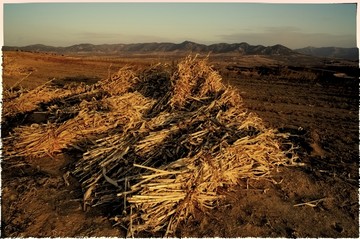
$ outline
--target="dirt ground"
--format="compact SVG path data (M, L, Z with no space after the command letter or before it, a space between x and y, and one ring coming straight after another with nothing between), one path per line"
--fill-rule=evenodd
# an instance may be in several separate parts
M253 181L243 181L235 188L223 192L226 197L214 210L194 215L179 228L175 236L184 237L359 237L359 200L358 196L359 174L359 88L357 63L344 61L328 62L317 59L312 60L308 58L300 60L262 57L258 56L241 57L231 56L224 57L216 56L211 59L225 81L238 89L249 111L257 113L268 126L291 134L289 140L298 147L297 152L302 166L282 168L273 173L273 180ZM77 180L66 172L72 167L77 156L68 152L55 158L15 158L2 160L2 177L1 232L3 237L100 237L120 237L126 235L126 230L119 226L114 227L111 218L121 213L105 208L89 208L84 211L82 205L83 193ZM128 60L121 58L72 57L35 53L10 52L5 54L3 77L3 86L9 87L14 86L33 87L54 78L63 83L69 81L95 81L108 75L109 71L125 65L136 65L136 61L142 66L154 63L158 58L154 57L150 60L135 58ZM14 125L3 123L7 119L2 119L2 137L6 137ZM18 124L30 124L39 119L30 114L24 117ZM163 236L161 234L141 233L139 237ZM341 78L335 77L333 73L344 73Z

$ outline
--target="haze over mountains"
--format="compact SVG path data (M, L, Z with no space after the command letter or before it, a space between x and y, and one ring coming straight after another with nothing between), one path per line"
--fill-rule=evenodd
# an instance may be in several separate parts
M282 45L278 44L273 46L251 45L245 42L228 44L229 43L221 43L209 45L200 44L189 41L185 41L179 44L173 43L146 43L124 44L103 44L99 45L87 44L79 44L66 47L56 47L39 44L31 45L22 47L10 46L4 46L2 51L13 50L18 50L38 52L50 52L62 54L69 53L84 53L107 54L146 53L172 53L187 52L212 53L216 54L223 53L237 53L243 55L296 55L303 54L324 57L341 58L354 60L358 59L358 48L352 48L324 47L323 48L307 47L305 48L292 50Z
M320 57L339 58L350 59L354 60L359 59L359 53L358 48L350 48L330 47L322 47L318 48L309 46L304 48L294 50L296 51L303 54L316 56Z

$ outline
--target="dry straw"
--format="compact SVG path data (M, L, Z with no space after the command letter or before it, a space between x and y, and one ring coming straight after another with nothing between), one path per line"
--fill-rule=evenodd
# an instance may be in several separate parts
M133 71L128 67L124 66L126 67L121 68L119 71L108 78L100 81L100 87L111 95L120 95L129 91L135 84L138 80L139 80L134 71Z
M219 74L211 68L206 61L202 60L197 60L196 55L193 59L190 55L187 58L178 64L178 68L172 77L172 81L174 84L173 91L173 95L169 102L172 107L177 107L181 108L185 106L186 101L190 99L200 100L220 91L225 88L221 82L221 78Z
M121 96L117 96L103 99L100 104L107 107L108 111L103 112L99 111L94 106L99 102L87 102L83 101L80 105L81 109L77 116L60 124L53 123L41 124L32 124L34 125L15 128L13 132L9 138L17 141L13 143L11 148L5 148L7 155L18 156L38 156L53 155L60 152L70 146L75 147L77 142L87 139L95 134L105 132L116 127L125 131L140 120L144 111L152 106L152 100L144 98L140 93L127 93Z
M54 87L50 85L50 82L49 82L32 90L26 91L23 90L18 93L11 90L13 89L5 90L4 94L3 103L3 115L6 117L15 115L19 113L25 113L37 109L40 103L50 102L51 100L64 98L64 97L85 92L85 86L81 85L67 89L59 89Z
M91 139L92 143L75 166L72 172L80 181L84 192L84 205L94 206L107 203L116 204L123 208L124 215L116 222L127 225L129 235L145 230L153 232L162 231L167 235L173 235L181 222L185 221L198 210L204 211L214 208L222 197L221 189L235 186L241 179L259 179L270 177L272 170L281 165L291 165L296 157L291 147L288 151L282 151L279 139L286 136L266 127L258 116L247 111L238 92L234 89L223 85L220 75L209 66L208 60L189 56L179 63L177 68L170 77L156 79L156 74L138 76L128 68L123 68L115 76L101 81L95 88L106 96L96 101L84 101L78 106L81 110L76 117L56 125L51 124L20 127L14 130L11 139L16 142L9 150L5 150L8 154L27 156L51 155L69 147L77 147L76 142L83 139ZM151 86L153 82L163 86L155 87Z
M85 192L85 203L93 206L114 201L124 201L123 208L128 215L121 220L117 219L118 223L127 223L130 235L145 230L153 232L164 231L166 235L173 235L180 222L184 221L197 210L207 210L215 207L218 200L222 198L219 188L235 186L242 179L259 179L270 176L271 171L278 166L291 164L295 156L291 151L282 152L278 138L287 136L278 134L275 130L266 128L261 119L254 114L247 112L237 91L222 84L220 75L208 65L207 59L200 60L196 58L188 57L180 63L170 79L171 87L165 95L158 99L154 106L147 114L152 117L142 119L143 123L135 125L126 132L116 134L100 139L80 160L74 172L79 177ZM285 157L289 152L293 158Z
M137 92L132 92L103 98L100 102L95 100L91 101L82 100L80 104L74 109L78 110L76 117L70 119L62 123L35 124L28 126L22 126L15 128L9 137L5 139L4 149L6 157L13 156L24 156L39 157L47 155L53 156L70 146L77 147L76 143L90 138L99 133L103 133L114 128L117 128L125 131L140 120L144 112L153 105L154 100L146 98ZM14 100L10 102L12 106L22 112L27 111L36 107L36 103L62 98L66 95L78 96L83 94L83 90L78 89L66 91L49 87L42 86L20 96ZM103 82L101 82L88 93L92 94L99 92L99 88L103 86ZM112 87L113 92L119 92L124 85L119 84ZM125 69L123 76L129 76L131 81L133 79L131 74ZM34 96L29 103L24 105L25 99ZM121 75L121 70L116 75ZM15 109L10 112L14 113Z

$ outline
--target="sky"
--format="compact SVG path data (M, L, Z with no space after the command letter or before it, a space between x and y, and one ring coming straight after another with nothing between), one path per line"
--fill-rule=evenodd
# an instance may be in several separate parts
M144 2L128 3L122 2L94 3L4 3L3 8L3 38L5 46L24 46L34 44L42 44L54 46L68 46L81 43L102 44L160 42L180 43L187 40L208 45L216 43L235 43L246 42L252 45L258 45L271 46L277 44L281 44L293 49L310 46L319 47L333 46L338 47L356 47L356 4L331 3L323 4L290 4L229 2L225 3L212 3L208 2L196 3L189 2L175 3L166 2L148 3Z

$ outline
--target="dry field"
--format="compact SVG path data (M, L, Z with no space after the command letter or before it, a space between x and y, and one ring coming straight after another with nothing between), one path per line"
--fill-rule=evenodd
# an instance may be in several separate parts
M357 63L345 61L329 62L311 58L296 59L254 56L212 56L207 60L170 56L68 56L23 52L4 52L3 58L2 163L2 237L38 237L121 236L150 237L156 236L207 237L359 237L358 163L359 151L359 95Z

